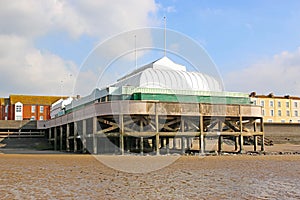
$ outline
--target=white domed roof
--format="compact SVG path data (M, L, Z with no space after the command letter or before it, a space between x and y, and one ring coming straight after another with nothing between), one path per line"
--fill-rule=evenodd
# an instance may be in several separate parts
M222 85L214 78L208 75L202 73L196 72L190 72L186 71L186 67L175 63L168 58L164 57L156 61L138 69L131 73L118 80L119 81L112 86L118 87L123 86L130 86L148 88L160 88L176 90L187 90L210 91L222 91Z

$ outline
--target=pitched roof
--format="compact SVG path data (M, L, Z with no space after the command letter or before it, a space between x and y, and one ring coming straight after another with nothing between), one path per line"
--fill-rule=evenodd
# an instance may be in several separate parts
M66 98L68 97L56 96L39 96L21 95L10 95L10 103L13 104L18 103L16 102L21 102L22 104L39 105L50 105L57 101L58 100L62 98Z

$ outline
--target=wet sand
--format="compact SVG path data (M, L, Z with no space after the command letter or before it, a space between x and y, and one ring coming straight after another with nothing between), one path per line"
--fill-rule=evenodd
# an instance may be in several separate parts
M170 165L161 169L147 173L128 173L110 168L100 162L94 157L90 155L33 155L0 154L0 189L1 199L275 199L300 199L299 183L300 175L300 155L271 155L251 156L247 155L213 156L202 157L196 156L182 156ZM143 162L152 158L151 156L139 157L141 163L147 163ZM163 162L166 156L160 156L155 160ZM132 157L128 156L122 159L131 163ZM117 163L118 157L113 157ZM147 168L147 164L141 166Z

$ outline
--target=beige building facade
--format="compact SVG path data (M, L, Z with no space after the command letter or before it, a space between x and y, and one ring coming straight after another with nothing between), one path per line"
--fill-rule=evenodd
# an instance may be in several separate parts
M254 92L250 93L250 97L252 104L262 106L262 113L264 120L264 122L275 123L300 123L300 97L288 96L290 95L282 96L276 96L272 93L268 95L258 95Z

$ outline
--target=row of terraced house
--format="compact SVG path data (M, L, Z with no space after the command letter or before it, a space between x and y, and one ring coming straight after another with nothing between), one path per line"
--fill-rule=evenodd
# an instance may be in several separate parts
M21 95L11 95L7 98L0 98L0 120L46 120L50 119L50 113L51 105L55 102L62 98L63 97L57 96L43 96Z
M252 104L262 106L262 113L264 120L264 122L273 123L300 123L300 97L286 95L284 96L275 96L272 92L268 95L258 95L254 92L250 93L250 97Z

